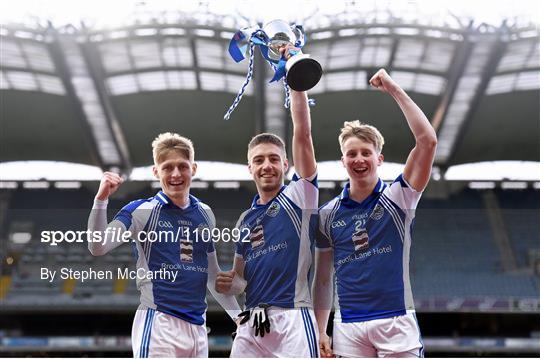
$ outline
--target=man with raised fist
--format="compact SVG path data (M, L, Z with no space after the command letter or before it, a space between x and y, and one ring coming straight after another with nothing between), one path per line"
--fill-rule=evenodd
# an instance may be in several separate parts
M111 222L107 223L107 205L109 197L119 188L123 181L118 174L107 172L103 175L88 222L88 229L102 233L102 242L89 242L88 246L92 255L103 255L123 243L109 233L123 233L128 232L137 253L137 273L145 274L137 277L137 287L141 293L140 298L141 303L135 316L132 329L132 348L134 357L208 357L207 331L205 325L206 299L206 287L210 290L215 298L234 320L240 312L238 304L234 296L216 293L214 283L219 268L212 240L203 240L195 232L207 228L215 228L215 218L210 208L190 193L190 185L198 167L194 160L194 148L190 140L177 134L165 133L159 135L152 143L154 164L153 173L160 182L161 190L151 198L135 200L120 210ZM164 275L172 271L176 271L173 276Z
M355 121L345 122L338 139L342 154L341 160L347 172L349 180L342 193L320 208L317 236L316 266L313 292L315 310L319 327L321 355L330 358L333 354L345 357L423 357L423 345L415 314L409 276L409 259L412 226L418 201L429 180L437 143L435 131L422 111L384 69L380 69L369 81L372 86L392 96L402 111L415 138L415 146L409 154L404 171L388 186L378 176L378 168L383 162L383 137L375 127ZM336 277L337 304L335 313L332 350L326 330L332 302L334 272Z

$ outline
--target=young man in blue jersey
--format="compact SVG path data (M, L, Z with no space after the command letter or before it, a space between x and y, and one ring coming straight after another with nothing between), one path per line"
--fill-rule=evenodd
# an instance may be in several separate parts
M416 143L409 155L403 172L389 185L383 184L376 171L383 161L382 148L385 140L376 128L359 122L345 122L339 138L342 155L341 160L348 173L349 181L341 194L320 208L317 236L316 269L313 292L315 310L319 328L321 354L325 357L336 355L346 357L423 357L423 345L415 315L409 277L409 256L414 212L421 195L429 180L437 142L435 131L422 111L388 74L382 68L369 80L372 86L392 96L401 109L414 136ZM326 330L332 301L333 277L335 272L337 297L333 333L333 353Z
M116 191L123 181L119 175L109 172L104 173L94 203L88 225L89 230L102 233L104 238L101 242L89 242L89 250L94 255L103 255L123 243L119 238L124 235L133 241L137 258L137 287L141 293L140 304L134 319L131 338L134 357L208 357L208 344L205 320L207 286L220 304L234 319L241 311L234 296L219 294L214 289L214 284L219 268L212 240L201 235L202 228L215 228L215 219L209 207L190 194L191 181L197 170L192 142L187 138L171 133L163 133L152 142L154 163L153 172L163 188L154 197L133 201L120 210L111 223L107 224L106 210L109 197Z
M223 293L238 294L245 290L246 298L246 308L231 350L231 357L318 357L317 331L308 282L308 275L312 259L312 245L309 235L309 221L318 204L318 191L316 179L316 165L311 135L310 114L306 93L291 91L291 111L293 126L292 153L296 174L288 185L284 185L284 176L288 166L284 142L277 136L266 133L255 136L248 145L248 166L258 191L249 209L242 214L237 225L241 229L247 228L250 232L249 242L237 242L233 271L218 274L216 289Z

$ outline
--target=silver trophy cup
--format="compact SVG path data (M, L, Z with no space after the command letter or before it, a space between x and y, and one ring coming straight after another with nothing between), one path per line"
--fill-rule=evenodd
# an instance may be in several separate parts
M297 91L305 91L314 87L319 81L322 75L322 69L321 65L307 54L306 55L299 51L286 61L286 81L289 87ZM297 42L304 43L304 34L299 28L291 26L283 20L273 20L263 26L263 30L268 37L268 57L277 62L281 59L280 48L288 44L295 46Z

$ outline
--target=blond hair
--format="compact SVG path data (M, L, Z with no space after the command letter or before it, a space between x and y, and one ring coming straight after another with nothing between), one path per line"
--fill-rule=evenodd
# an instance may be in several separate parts
M377 152L381 154L384 143L384 139L378 129L373 126L366 124L362 123L358 120L353 121L345 121L338 139L341 148L342 148L346 140L352 137L355 137L365 142L373 144Z
M156 165L160 162L163 157L171 151L175 151L179 153L189 160L190 162L194 162L194 149L193 144L191 140L185 137L179 135L175 133L168 132L160 134L156 137L152 143L153 155L154 162Z

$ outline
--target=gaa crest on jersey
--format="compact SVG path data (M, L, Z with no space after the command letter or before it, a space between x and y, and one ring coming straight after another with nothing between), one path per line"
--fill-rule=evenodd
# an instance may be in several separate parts
M267 215L271 217L274 217L279 213L280 207L279 203L276 201L274 201L269 207L266 212Z
M367 249L369 246L369 239L368 234L365 228L358 229L360 230L354 232L352 236L352 240L354 244L354 250L357 251L361 251Z
M180 245L180 258L181 262L185 262L192 263L193 261L193 244L191 241L187 240L181 240Z
M383 217L384 213L384 209L380 204L376 204L370 216L371 219L375 220L379 220Z
M264 244L264 234L262 225L258 225L251 231L250 235L250 239L251 247L254 248L258 247Z

